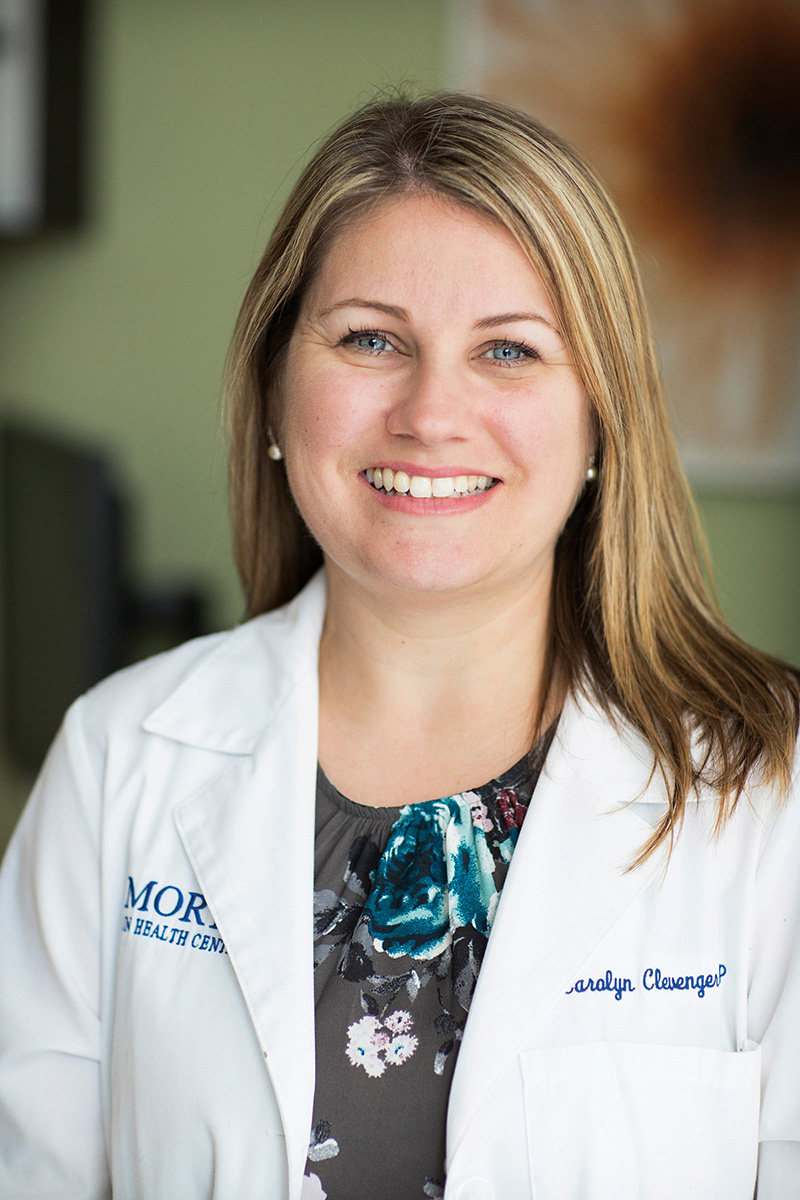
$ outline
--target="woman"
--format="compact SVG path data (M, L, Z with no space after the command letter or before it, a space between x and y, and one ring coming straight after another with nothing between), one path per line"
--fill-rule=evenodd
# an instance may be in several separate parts
M232 476L237 555L253 621L138 666L106 682L71 709L8 855L1 884L4 961L15 964L2 989L2 1195L153 1197L419 1197L586 1200L754 1196L776 1200L800 1186L798 954L800 803L792 778L799 684L788 668L744 646L725 626L704 590L692 510L668 430L631 249L603 189L567 146L522 115L480 99L447 95L372 104L345 122L320 149L294 190L245 299L231 350Z

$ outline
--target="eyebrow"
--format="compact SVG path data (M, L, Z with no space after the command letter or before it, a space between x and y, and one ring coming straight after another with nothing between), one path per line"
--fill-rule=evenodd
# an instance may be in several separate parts
M353 297L337 302L321 312L319 316L324 317L337 310L349 307L367 308L385 313L398 319L408 321L409 315L406 310L398 306L390 305L380 302L357 297Z
M508 323L527 321L544 324L560 336L560 332L554 324L540 314L529 312L509 312L483 318L475 323L475 328L486 329Z
M320 318L324 317L339 309L353 307L369 309L381 312L400 320L409 321L409 313L401 307L359 297L352 297L333 304L319 314ZM529 312L510 312L485 317L475 322L474 329L489 329L503 324L522 321L529 321L545 325L561 337L560 331L554 324L540 314Z

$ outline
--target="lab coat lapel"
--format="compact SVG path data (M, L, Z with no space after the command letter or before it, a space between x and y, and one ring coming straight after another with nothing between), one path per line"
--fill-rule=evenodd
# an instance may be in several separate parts
M659 783L649 780L652 759L634 737L626 739L600 714L571 700L566 706L521 833L507 877L474 996L453 1081L448 1113L448 1162L453 1157L476 1109L499 1075L526 1044L536 1045L537 1028L581 972L581 965L630 904L665 864L657 854L634 872L624 872L651 832L652 801L661 809ZM646 792L647 804L627 803Z
M252 1020L279 1105L287 1143L291 1199L298 1200L312 1117L314 1078L313 929L313 859L318 707L317 657L324 605L324 587L319 579L293 604L294 620L266 624L267 640L243 636L240 646L227 649L222 662L210 661L199 677L187 680L182 700L174 696L148 721L148 728L182 740L236 744L239 752L229 765L175 809L175 822L203 893L222 936ZM209 713L208 700L216 694L218 718L207 730L198 728L199 714ZM231 670L234 655L253 657L250 671ZM244 694L225 690L246 681Z

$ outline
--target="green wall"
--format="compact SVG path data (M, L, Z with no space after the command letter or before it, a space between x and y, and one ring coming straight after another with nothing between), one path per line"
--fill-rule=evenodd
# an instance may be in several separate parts
M755 496L706 493L698 497L700 515L710 547L717 596L726 619L744 639L796 665L800 665L800 499L795 495Z
M425 88L447 87L443 0L95 0L90 52L91 217L82 230L0 249L0 400L106 444L117 454L123 479L138 504L137 567L147 581L186 575L207 585L214 598L214 624L229 624L241 615L241 601L231 561L226 517L224 440L220 432L219 387L223 359L240 298L290 183L315 140L343 114L382 86L406 80ZM701 500L723 608L738 631L757 644L800 663L800 499L793 497L703 496Z
M89 87L91 99L91 216L84 229L16 246L0 246L0 401L106 444L116 452L124 480L138 503L137 568L148 581L184 574L207 584L215 596L214 623L227 624L241 617L242 603L231 559L227 525L224 440L220 432L219 388L223 361L239 303L288 188L314 142L347 112L378 89L405 79L427 89L447 86L442 70L443 5L437 0L377 4L370 0L94 0Z

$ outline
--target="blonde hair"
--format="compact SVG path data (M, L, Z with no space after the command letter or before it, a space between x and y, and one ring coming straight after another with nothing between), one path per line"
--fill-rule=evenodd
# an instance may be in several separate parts
M280 429L279 385L282 362L302 300L336 235L386 200L414 192L437 194L493 217L515 236L547 288L578 372L592 402L599 441L598 482L580 498L557 544L551 603L548 678L560 677L567 688L591 694L613 719L624 717L648 740L668 789L669 807L637 861L676 836L689 792L701 781L717 791L720 830L757 765L765 781L788 787L800 706L798 678L788 667L748 647L727 628L704 583L705 549L667 418L635 258L617 212L597 178L575 152L554 134L514 109L468 95L446 94L375 101L351 116L326 140L303 172L286 205L244 299L229 355L228 386L232 430L231 491L236 556L251 616L278 606L297 593L322 560L294 505L282 467L267 456L271 428ZM702 748L700 763L692 753L693 736Z

